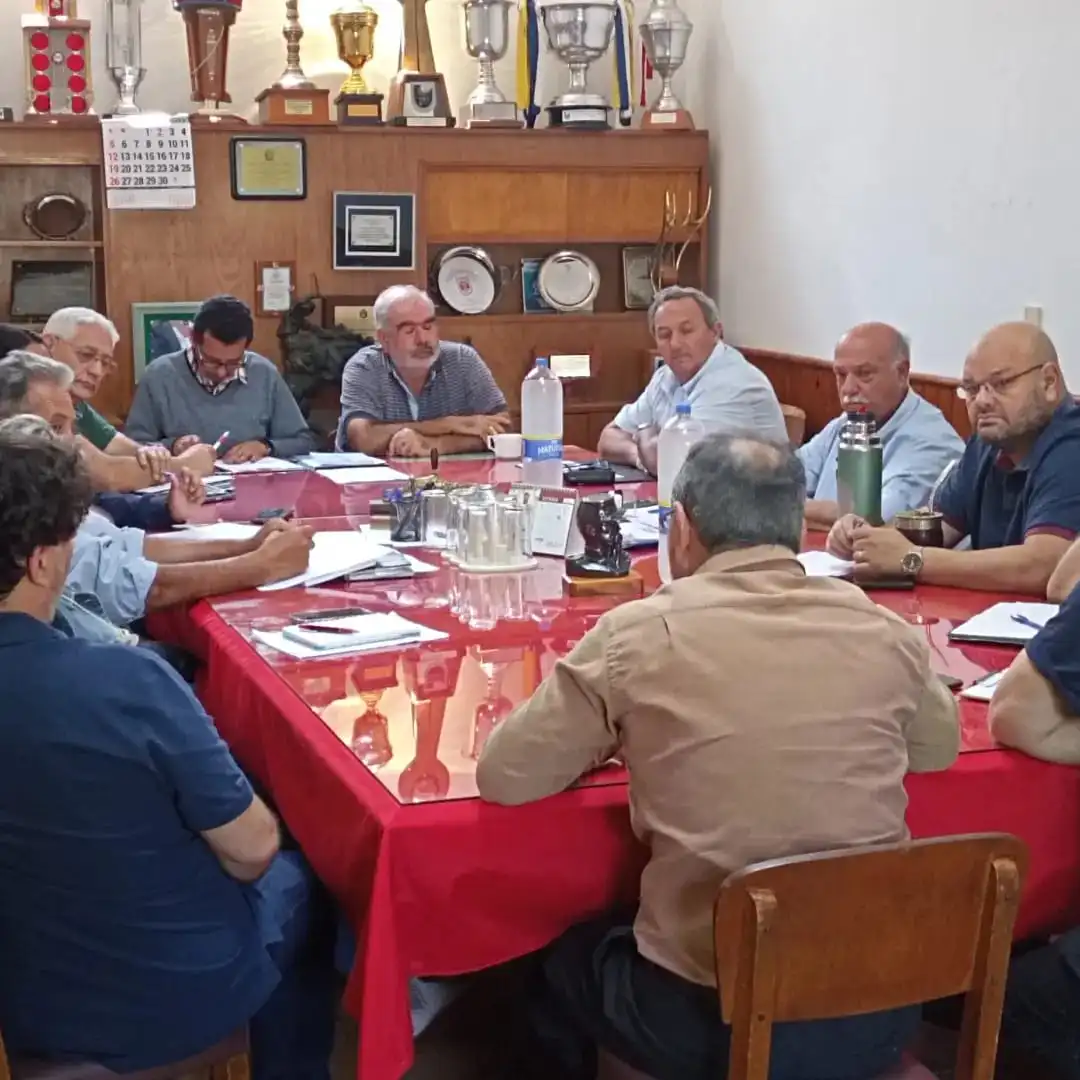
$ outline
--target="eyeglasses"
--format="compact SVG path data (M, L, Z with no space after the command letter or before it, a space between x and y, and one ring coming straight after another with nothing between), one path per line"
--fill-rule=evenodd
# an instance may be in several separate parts
M74 349L75 356L81 367L89 367L96 363L100 365L104 373L109 373L116 369L116 363L113 357L91 348Z
M1021 378L1044 367L1044 363L1039 363L1013 375L992 377L981 382L963 382L956 388L957 395L960 399L970 402L977 398L982 389L987 389L995 397L999 397Z

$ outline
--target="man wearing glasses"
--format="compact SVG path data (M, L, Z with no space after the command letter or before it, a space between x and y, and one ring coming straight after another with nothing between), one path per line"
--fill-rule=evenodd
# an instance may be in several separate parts
M255 329L248 305L233 296L216 296L204 301L194 319L191 347L156 359L147 367L138 385L124 431L137 442L164 442L174 454L182 454L200 443L212 444L226 463L238 464L256 461L269 455L286 458L302 455L314 449L314 438L297 403L273 362L249 349Z
M1006 323L991 330L975 346L965 361L959 395L965 400L974 433L960 461L943 482L934 501L944 518L945 548L918 548L892 527L873 528L848 514L837 522L829 535L829 550L841 557L854 559L859 578L907 576L924 583L986 590L1044 594L1054 569L1080 530L1080 408L1068 394L1054 345L1043 331L1027 323ZM970 539L970 550L956 550L963 539Z

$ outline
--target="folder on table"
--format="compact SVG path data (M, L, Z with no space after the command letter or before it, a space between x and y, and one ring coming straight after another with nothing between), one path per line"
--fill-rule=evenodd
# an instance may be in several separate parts
M959 642L1022 645L1034 638L1041 628L1058 613L1060 605L1034 602L1002 602L993 605L955 628L949 633L949 640Z

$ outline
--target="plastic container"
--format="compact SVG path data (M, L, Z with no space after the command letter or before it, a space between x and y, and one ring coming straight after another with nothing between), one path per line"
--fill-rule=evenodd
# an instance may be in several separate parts
M689 403L681 403L676 406L675 416L665 424L659 435L657 453L659 520L658 565L660 578L664 583L672 580L668 546L668 535L670 524L672 493L675 480L692 446L702 438L705 433L701 424L692 416Z
M523 381L521 389L521 431L523 438L523 482L544 487L562 487L563 469L563 391L561 380L551 371L548 358L538 357L533 368Z

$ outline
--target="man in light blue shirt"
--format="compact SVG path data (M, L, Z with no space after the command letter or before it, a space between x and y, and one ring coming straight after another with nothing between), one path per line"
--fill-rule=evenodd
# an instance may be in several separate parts
M834 352L834 374L843 411L867 412L875 416L883 448L882 517L889 522L897 513L926 505L934 485L947 466L962 455L965 444L941 411L909 388L910 352L907 340L897 329L882 323L867 323L855 327L839 341ZM838 442L846 415L840 415L798 451L807 475L806 524L811 529L829 530L838 517L836 474Z
M664 364L656 371L641 397L623 407L601 434L598 450L601 457L656 473L656 448L659 431L674 415L677 404L689 402L692 416L702 423L707 433L749 434L765 440L787 443L787 433L783 414L774 391L766 376L723 340L723 329L715 301L696 288L673 286L658 292L649 309L649 326Z

